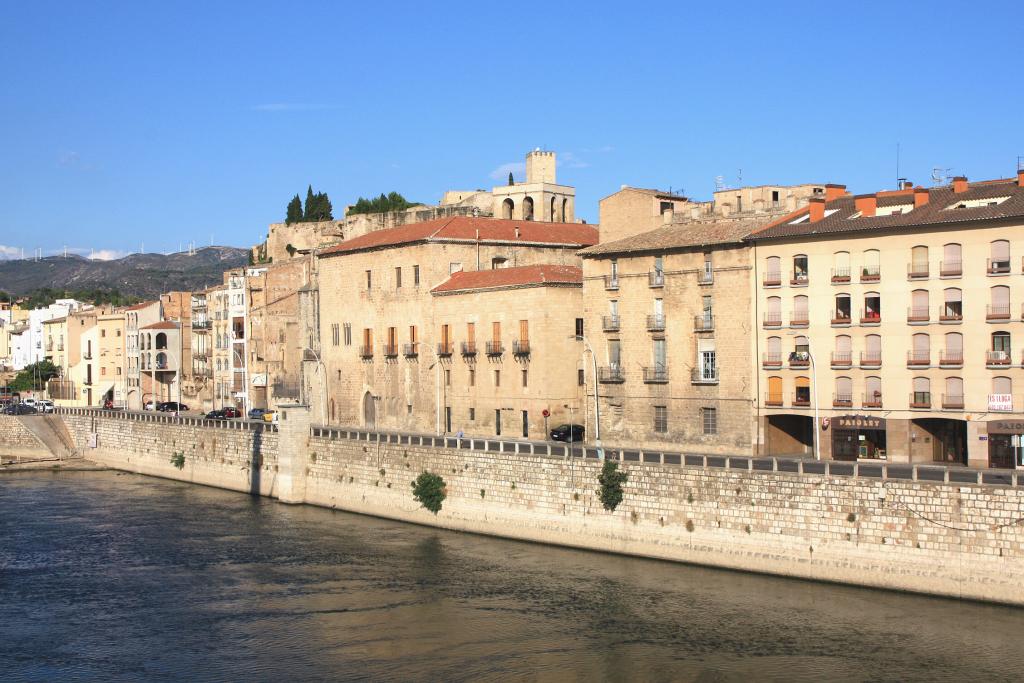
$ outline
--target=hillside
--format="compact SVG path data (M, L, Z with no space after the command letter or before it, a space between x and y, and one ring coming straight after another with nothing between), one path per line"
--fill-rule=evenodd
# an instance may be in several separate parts
M123 294L145 298L153 298L166 291L201 289L222 281L222 271L245 265L248 258L248 250L231 247L214 246L198 249L193 256L186 252L171 254L133 254L121 259L105 261L91 260L78 256L56 256L35 260L14 260L0 261L0 289L16 295L44 287L76 289L117 289Z

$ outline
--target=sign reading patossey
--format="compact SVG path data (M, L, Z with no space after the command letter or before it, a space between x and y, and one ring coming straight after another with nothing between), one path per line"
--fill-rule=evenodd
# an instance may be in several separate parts
M877 430L885 430L885 419L873 416L851 415L849 416L841 416L834 418L834 424L837 429L852 430L860 429Z
M993 411L1012 412L1013 408L1012 394L990 394L988 398L988 407L989 411Z

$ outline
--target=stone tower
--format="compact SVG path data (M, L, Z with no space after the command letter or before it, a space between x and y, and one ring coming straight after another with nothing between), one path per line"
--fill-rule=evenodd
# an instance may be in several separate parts
M526 154L526 182L494 187L492 191L493 203L493 215L503 219L570 223L575 222L574 209L575 191L574 187L559 185L556 181L556 154L552 151L545 151L538 148Z
M526 183L545 183L556 184L556 161L555 152L551 151L543 151L538 148L526 154Z

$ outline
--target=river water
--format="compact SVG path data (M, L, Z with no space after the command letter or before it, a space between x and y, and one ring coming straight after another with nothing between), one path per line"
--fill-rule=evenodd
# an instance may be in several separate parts
M766 577L459 534L305 506L295 507L215 489L113 472L0 474L0 681L432 680L653 681L801 681L1024 680L1024 610Z

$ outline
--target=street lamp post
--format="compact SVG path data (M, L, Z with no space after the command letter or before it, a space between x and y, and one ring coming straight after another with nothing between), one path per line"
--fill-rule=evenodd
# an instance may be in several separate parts
M813 447L815 459L820 461L819 431L820 427L819 406L816 372L816 363L812 348L811 338L807 335L802 335L791 331L786 333L789 336L802 336L807 340L808 350L807 352L811 367L812 381L812 399L814 415L814 422L812 431Z

